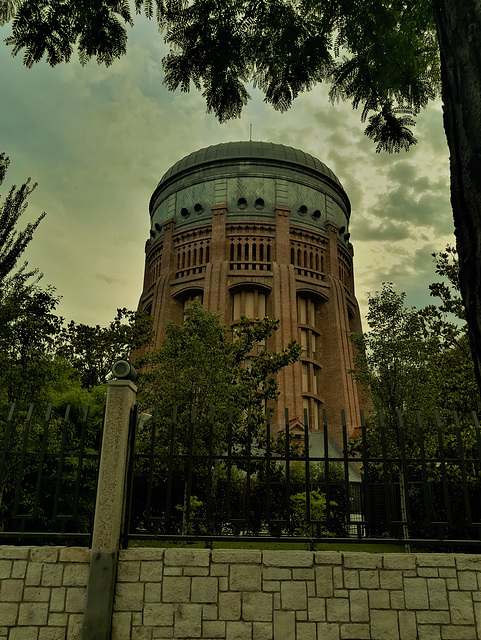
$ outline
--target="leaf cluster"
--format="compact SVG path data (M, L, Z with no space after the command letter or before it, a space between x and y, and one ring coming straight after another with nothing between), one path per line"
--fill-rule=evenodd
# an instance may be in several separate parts
M250 98L247 88L249 82L264 93L265 101L282 112L288 109L299 94L322 82L329 83L331 101L350 100L354 109L361 108L361 121L369 120L365 133L377 144L377 151L407 149L416 142L411 129L420 110L439 94L440 82L439 50L432 7L429 0L257 0L134 0L135 11L151 19L155 18L170 50L163 60L166 86L171 90L189 91L192 85L203 94L208 109L222 122L239 116ZM44 57L52 65L69 61L76 44L82 64L93 57L107 65L125 53L127 37L125 25L133 25L128 0L4 0L0 13L1 22L12 20L12 35L6 40L15 55L24 49L24 63L30 66Z
M362 335L351 335L357 353L354 358L355 368L351 373L371 400L377 410L383 411L389 423L395 423L396 419L395 410L407 408L428 410L432 408L438 377L434 365L434 358L439 347L436 336L426 335L424 324L417 311L404 307L405 293L398 294L390 283L383 283L382 289L369 297L367 320L369 331Z
M36 188L37 184L30 185L30 177L18 190L14 184L1 204L0 202L0 285L4 286L8 284L6 279L14 277L13 271L20 257L31 240L34 232L46 213L42 213L34 223L29 223L23 231L17 231L16 226L20 217L24 214L28 206L27 200ZM0 187L3 183L11 160L4 153L0 153ZM26 272L27 262L19 269L20 280L24 283L28 277L38 274L37 270Z
M60 331L57 356L66 360L78 373L82 387L91 390L98 385L104 384L109 377L111 368L115 361L121 359L129 360L132 351L151 343L153 338L152 321L150 317L144 313L131 311L124 308L117 310L117 314L107 327L102 327L98 325L92 326L72 321Z
M84 64L93 57L99 62L108 66L115 60L126 53L127 34L124 24L133 25L128 0L5 0L0 5L0 25L12 19L12 35L5 39L7 44L12 46L12 54L16 55L24 49L23 61L27 67L31 67L44 57L51 66L70 61L75 45L78 49L79 61Z
M29 275L23 274L21 278L17 276L8 287L0 290L0 405L17 401L29 404L32 400L41 401L48 388L56 383L64 374L64 364L55 360L55 347L58 334L61 329L62 320L54 313L58 300L52 287L42 289L36 284L26 285L24 279Z
M266 341L272 332L277 329L278 323L267 318L252 323L246 319L242 319L238 328L230 336L226 327L219 323L218 315L203 309L197 298L186 310L183 324L167 323L164 343L160 350L149 353L140 360L144 368L139 377L139 404L146 408L156 407L165 434L175 412L179 446L186 447L190 424L194 425L195 446L206 448L207 436L213 422L214 451L225 446L228 424L234 425L236 432L249 418L258 425L265 424L265 412L268 403L276 400L279 392L274 375L284 367L300 358L301 346L292 341L282 352L271 352L266 349L260 350L257 354L253 352L255 345Z

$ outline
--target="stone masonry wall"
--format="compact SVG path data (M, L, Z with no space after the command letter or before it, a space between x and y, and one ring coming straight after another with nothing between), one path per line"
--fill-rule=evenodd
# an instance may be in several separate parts
M481 635L481 556L437 554L386 554L286 551L159 549L139 548L120 552L112 640L149 640L159 638L189 638L242 640L477 640Z
M152 640L161 638L252 640L481 640L481 555L336 553L332 552L134 548L120 552L113 619L112 640ZM0 547L0 640L80 640L90 550L81 548L41 547Z
M0 546L0 640L79 640L82 620L90 556L89 549L81 548Z

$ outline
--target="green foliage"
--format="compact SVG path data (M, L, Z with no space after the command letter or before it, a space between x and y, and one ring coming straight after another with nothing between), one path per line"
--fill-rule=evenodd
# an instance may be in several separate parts
M480 397L475 378L474 366L469 344L463 306L459 291L459 271L456 250L449 246L442 253L434 254L436 274L443 279L430 285L431 296L439 298L439 303L430 305L421 310L404 308L405 294L397 294L390 283L384 283L382 290L369 298L368 325L369 331L363 335L353 335L352 339L357 349L353 376L362 386L372 400L375 408L383 413L388 424L397 424L396 410L419 409L423 416L432 416L435 410L479 411L481 407Z
M438 349L435 355L434 367L438 373L439 381L436 397L438 408L445 408L462 412L481 410L481 396L476 380L472 353L470 347L464 308L460 293L459 267L456 249L448 245L444 251L433 254L435 262L435 273L443 279L431 284L429 288L432 296L439 299L437 304L429 305L419 312L420 316L425 324L426 335L436 336L438 343Z
M373 0L346 2L301 0L231 0L227 3L210 0L135 0L135 9L151 19L155 16L170 50L163 60L165 83L170 90L189 91L191 84L205 96L208 111L214 113L221 122L239 116L250 98L246 85L250 83L262 91L267 102L280 111L288 109L297 96L320 82L329 82L331 101L350 100L354 108L362 107L362 122L369 118L366 134L376 142L378 151L406 149L416 141L410 130L419 111L439 94L440 79L438 46L431 3L427 0L412 2ZM90 0L82 2L49 0L19 0L4 3L2 22L12 21L12 35L6 40L15 56L23 49L25 65L31 66L45 57L51 66L69 61L75 44L82 64L92 57L107 65L126 52L127 26L133 24L127 0Z
M160 420L168 425L175 408L177 412L177 424L184 426L180 430L185 447L191 415L195 415L195 446L205 446L205 434L209 428L211 413L214 409L214 451L225 444L227 423L231 422L236 429L245 424L248 411L256 424L256 428L265 423L265 410L268 402L277 400L279 388L274 377L282 368L299 359L301 348L294 340L281 352L274 353L264 349L253 355L255 346L266 341L273 330L277 330L278 322L265 318L252 324L246 319L241 320L239 327L230 340L226 327L218 322L218 316L203 309L199 301L195 300L185 311L185 320L181 326L171 322L167 324L165 339L161 349L146 356L143 361L146 367L139 377L139 403L146 408L156 406Z
M37 185L30 186L29 178L19 189L12 185L0 208L0 411L15 400L25 406L34 399L38 402L45 401L49 389L58 385L67 375L65 364L55 359L55 347L62 320L54 313L59 300L53 287L41 288L38 283L40 276L33 280L39 270L27 270L27 262L17 268L18 261L31 240L35 230L45 214L41 215L34 223L29 223L22 232L16 229L19 220L27 208L27 199ZM9 164L9 158L0 153L0 186L4 181Z
M111 368L115 361L122 359L129 360L131 351L151 343L153 335L151 318L144 313L130 311L124 308L117 310L117 314L107 327L91 326L71 321L62 331L60 337L60 344L57 350L58 356L64 358L78 373L82 387L91 390L96 386L105 383L109 376Z
M312 490L308 494L304 491L291 496L291 501L293 516L294 531L297 535L314 537L318 535L318 529L316 524L312 524L312 521L321 521L325 519L327 508L327 503L325 495L316 490ZM330 535L322 525L319 531L324 535ZM329 507L330 508L338 506L335 502L331 501ZM307 507L309 506L309 521L307 517L308 512ZM307 495L309 495L309 505L308 504Z
M38 405L31 405L27 411L21 408L11 414L11 421L7 422L5 413L0 413L0 454L7 445L5 461L0 468L0 531L17 531L23 526L27 532L64 532L85 533L91 530L95 496L104 398L99 402L94 402L88 412L78 404L68 407L64 405L44 412ZM56 520L56 513L67 518L62 521Z
M0 5L0 25L12 19L12 35L6 39L6 43L13 46L12 52L15 56L24 48L24 65L31 67L45 56L47 62L52 66L69 61L73 51L73 47L77 45L80 62L84 64L93 56L99 62L108 66L126 52L127 35L124 24L132 25L128 0L85 0L81 2L70 0L8 0Z
M34 232L38 225L45 215L43 212L34 223L29 223L23 231L17 231L16 226L20 217L24 214L28 206L27 199L35 189L37 184L30 185L30 178L18 189L13 185L10 189L4 201L0 206L0 283L2 287L8 286L10 280L16 276L12 273L15 268L19 258L31 240ZM0 153L0 187L3 183L10 161L6 154ZM24 263L17 275L18 279L17 285L25 283L26 279L38 272L36 271L25 272L28 263Z
M424 324L416 309L407 309L404 305L405 293L397 294L390 283L384 283L381 291L369 297L369 307L367 318L369 331L362 335L351 335L357 353L354 358L355 369L351 372L354 378L372 401L376 410L383 412L388 423L392 428L397 423L395 410L414 409L421 409L426 412L437 407L433 404L437 382L437 374L433 366L438 344L435 336L426 336Z
M54 313L58 300L52 287L48 287L44 290L35 284L24 285L24 275L13 279L8 287L4 287L0 292L0 405L3 406L15 400L24 405L34 400L40 402L46 399L47 390L65 376L65 365L54 357L56 339L61 326L61 319Z

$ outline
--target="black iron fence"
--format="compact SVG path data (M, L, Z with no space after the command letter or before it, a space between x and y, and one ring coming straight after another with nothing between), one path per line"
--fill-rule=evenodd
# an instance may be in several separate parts
M128 473L127 509L123 539L124 546L134 539L188 540L299 541L314 544L320 542L390 542L461 549L481 546L481 432L476 414L436 413L432 418L415 411L360 419L354 439L342 413L338 424L328 422L324 413L321 430L310 432L304 415L304 433L297 439L291 436L288 412L282 433L271 427L270 415L261 427L246 416L217 420L214 411L207 417L178 413L164 420L158 413L138 415L134 408L131 420L131 452ZM100 457L102 416L67 406L61 414L50 406L43 415L32 404L26 412L13 406L5 419L0 416L0 543L43 542L90 544Z
M2 544L24 542L35 543L51 539L58 543L80 543L89 547L92 530L100 453L102 416L89 416L89 408L81 411L68 405L61 413L50 405L44 414L33 403L26 411L12 406L6 419L0 416L0 540Z
M300 443L293 440L289 428L289 417L286 411L284 432L274 435L268 414L266 427L259 432L251 420L239 428L232 419L220 427L212 414L209 420L193 415L186 422L176 418L163 420L156 414L133 419L132 428L137 430L129 477L129 503L124 545L133 539L279 541L404 543L426 546L468 548L481 545L481 435L476 414L437 413L431 417L421 416L421 412L365 417L361 414L356 438L351 438L343 413L338 425L328 424L324 412L322 431L311 433L307 425Z

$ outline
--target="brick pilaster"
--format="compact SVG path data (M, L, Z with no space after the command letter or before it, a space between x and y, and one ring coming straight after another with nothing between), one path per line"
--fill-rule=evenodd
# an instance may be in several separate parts
M173 238L172 238L175 225L174 218L169 218L163 225L163 245L161 269L161 275L165 275L169 273L173 270Z
M211 252L210 263L220 263L227 260L226 243L226 228L227 204L217 204L212 206L212 229Z
M290 214L291 208L283 205L276 205L275 208L276 224L275 247L275 251L274 260L280 264L290 264Z
M334 278L339 278L339 271L338 248L338 226L333 222L328 220L326 223L326 227L328 239L328 271Z

